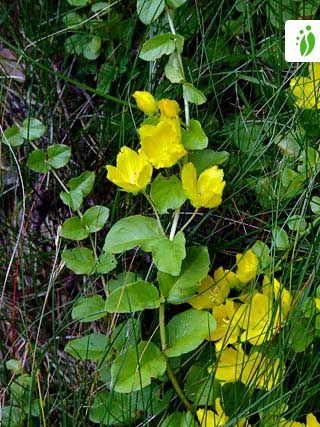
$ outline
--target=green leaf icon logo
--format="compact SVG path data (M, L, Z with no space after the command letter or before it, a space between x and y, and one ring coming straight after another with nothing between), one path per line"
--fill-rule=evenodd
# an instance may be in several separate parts
M309 26L306 26L306 30L309 31L308 33L303 35L301 40L300 43L300 52L303 57L308 56L313 50L315 46L315 37L312 31L309 30L311 30L311 26L307 25ZM300 30L300 34L302 34L305 32L302 30ZM297 36L297 40L301 39Z

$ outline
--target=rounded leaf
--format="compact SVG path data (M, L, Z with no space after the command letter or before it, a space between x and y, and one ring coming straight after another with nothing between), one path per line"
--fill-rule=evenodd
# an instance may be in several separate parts
M65 238L78 241L87 238L89 234L89 232L85 227L82 222L82 220L78 217L73 217L68 219L63 223L63 224L60 230L60 236L61 236Z
M117 357L114 362L111 369L112 381L111 385L117 393L128 393L139 390L149 385L152 378L158 378L162 376L166 369L166 361L165 357L157 346L151 342L147 341L143 341L138 344L132 344L125 353Z
M39 138L43 136L46 130L46 128L41 121L35 118L28 118L23 121L23 123L21 129L21 133L23 137L24 138L30 140L34 140Z
M135 281L137 282L130 283L124 286L119 287L110 293L105 305L105 311L112 313L130 313L150 309L158 308L160 305L160 298L158 290L153 284L145 281Z
M84 214L82 218L82 222L85 227L87 227L88 231L92 233L96 232L102 229L106 222L109 216L109 209L103 206L96 205L88 209Z
M86 248L78 247L80 248L69 249L65 249L62 253L61 257L63 262L65 262L66 266L76 274L84 274L89 275L93 273L95 268L95 259L92 250Z
M137 0L137 12L140 19L145 25L147 25L155 21L160 15L163 11L165 7L165 1L163 0Z
M172 357L176 357L196 349L216 328L216 322L211 313L202 310L190 309L175 316L170 320L167 326L168 338L168 348L166 351L167 356Z
M48 164L55 169L56 169L60 168L66 165L69 161L71 154L71 148L65 145L61 144L55 144L53 145L48 147L47 151L48 157Z

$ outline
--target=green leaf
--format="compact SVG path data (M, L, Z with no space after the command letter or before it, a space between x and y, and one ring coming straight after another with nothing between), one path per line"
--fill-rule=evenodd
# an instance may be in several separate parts
M107 312L114 313L130 313L144 310L145 309L151 309L158 308L160 304L160 299L158 289L152 284L145 281L137 281L118 288L111 292L106 302L105 309Z
M98 333L93 333L78 339L75 339L67 343L64 351L69 354L76 358L83 360L88 360L97 361L105 356L110 350L110 345L109 338L105 335Z
M167 213L169 209L176 209L182 206L186 199L182 186L181 181L176 176L172 176L166 179L160 172L151 184L151 188L150 195L159 213L162 214Z
M126 285L130 283L142 280L142 278L139 274L128 271L124 271L118 274L116 279L112 279L108 281L109 292L113 292L114 290L118 288Z
M175 36L169 32L165 34L160 34L146 41L143 45L139 55L140 58L146 61L154 61L164 55L169 55L176 49Z
M99 36L95 36L91 38L91 40L87 43L86 43L83 49L83 54L86 59L90 60L94 60L98 58L100 54L101 50L101 39Z
M306 228L307 227L307 223L305 219L300 215L293 215L288 218L287 224L290 230L295 231L304 231Z
M42 149L36 149L30 153L28 157L27 164L28 167L32 170L36 172L42 173L46 173L49 171L49 167L46 161L46 154L44 150Z
M185 385L185 389L186 395L191 401L195 403L195 406L206 405L213 405L217 397L220 397L221 388L219 382L215 380L214 375L209 375L206 367L198 364L196 365L192 365L188 372L186 376Z
M95 173L90 171L84 171L80 176L70 179L67 185L73 191L81 191L83 196L84 197L88 196L92 190L95 180Z
M66 52L72 54L81 55L83 52L83 48L88 42L88 35L84 34L80 34L76 33L67 38L64 44Z
M94 295L89 297L85 297L78 299L73 307L71 315L73 320L81 322L91 322L99 319L104 317L106 313L104 308L105 306L105 301L100 295Z
M25 422L26 414L21 407L11 405L9 406L3 406L1 409L1 422L2 427L20 427L24 425L25 425L24 420Z
M262 153L265 148L263 142L266 135L265 125L262 121L252 120L244 120L239 114L235 119L227 128L227 132L230 136L233 143L242 153L247 153L252 156L258 156Z
M184 413L178 412L176 411L166 417L160 425L160 427L198 427L199 424L198 424L193 416L190 412Z
M296 158L300 155L301 148L297 141L291 136L287 136L280 139L276 139L276 143L281 151L284 155L290 158Z
M132 403L132 398L131 394L122 394L106 390L105 391L99 392L95 396L94 401L90 409L89 416L91 421L100 425L113 426L126 425L130 425L136 416L136 411Z
M82 221L79 217L74 217L67 219L63 224L60 230L60 236L64 237L65 238L78 241L86 238L89 236L89 232L85 227Z
M272 234L275 246L278 250L284 250L288 249L290 245L289 243L289 239L286 231L282 228L278 226L276 226L272 232Z
M13 126L8 128L4 131L2 140L6 145L10 145L11 147L15 147L19 146L23 144L24 140L21 130L21 128L17 125L13 125Z
M81 191L74 190L70 190L68 193L63 191L64 192L60 192L60 198L63 202L65 204L70 207L70 209L74 211L78 210L81 206L83 202L83 196Z
M99 2L92 4L91 9L91 11L94 13L96 13L102 10L102 9L108 9L109 5L109 3L105 2ZM108 12L107 10L105 11Z
M62 20L65 26L70 27L81 24L84 20L79 14L73 11L71 11L64 16Z
M320 197L316 196L313 196L310 203L310 207L312 212L317 215L320 215Z
M73 6L77 6L82 7L80 6L85 6L90 3L91 0L67 0L70 5Z
M258 240L252 245L251 249L255 254L258 258L259 262L259 266L260 272L269 272L270 268L271 260L271 258L269 254L270 250L268 246L263 241L259 240Z
M100 274L106 274L114 269L117 265L117 261L113 254L108 253L104 253L99 256L97 264L96 263L95 273Z
M184 235L181 231L175 235L174 240L170 240L165 237L156 240L152 247L153 260L155 264L159 271L170 274L173 276L177 276L180 274L182 261L186 256L185 243L186 243Z
M198 120L191 119L189 126L186 130L182 129L182 143L187 150L202 150L207 147L208 143L208 139L205 133L202 128L201 124Z
M190 309L174 316L169 322L167 326L168 338L168 348L166 351L167 357L176 357L196 349L216 328L216 322L211 313L202 310Z
M179 61L177 52L173 52L170 56L168 61L166 65L165 66L165 74L168 80L172 83L181 83L184 81L184 77L181 68Z
M298 321L296 320L293 326L290 336L290 342L293 348L296 353L303 352L305 351L307 347L311 344L314 338L314 331L310 324L309 325L309 320L302 319Z
M209 270L210 260L207 248L202 246L194 247L187 248L187 253L186 257L182 263L181 274L177 277L164 273L158 273L158 277L161 293L163 296L167 297L168 302L175 304L179 304L187 301L189 297L193 295L197 289L201 280L207 276Z
M42 123L40 120L33 118L28 118L23 121L23 123L21 129L21 133L23 137L24 138L30 140L34 140L39 138L43 136L46 130L46 128Z
M92 274L95 268L95 259L92 250L82 247L71 249L65 249L62 253L61 257L63 262L65 262L67 268L71 270L76 274L83 274L88 275Z
M165 7L165 3L164 0L137 0L137 12L140 19L145 25L147 25L153 22L160 16L163 11Z
M185 100L189 102L197 105L201 105L207 101L207 99L203 92L196 88L190 83L184 83L183 86L183 96Z
M61 144L56 144L48 147L47 151L48 157L48 161L49 165L55 169L56 169L60 168L64 166L69 162L71 155L71 148L65 145Z
M135 215L119 220L110 230L106 237L103 249L103 251L113 253L120 253L133 248L140 245L142 249L147 252L151 252L152 245L157 238L162 237L162 234L156 219L139 215Z
M19 374L23 373L23 365L21 361L19 360L13 359L9 359L5 364L7 370L8 370L12 371L13 374Z
M220 165L226 162L229 158L229 153L225 151L218 152L210 149L205 149L201 151L196 151L189 154L189 159L194 165L197 171L198 176L205 170L215 165Z
M139 390L147 386L151 383L151 378L157 378L163 375L166 369L166 359L157 346L151 342L145 341L141 341L138 346L135 344L131 345L125 353L116 358L111 368L112 382L112 386L116 392L123 393L128 393Z
M103 206L102 206L97 205L90 208L83 214L82 221L83 225L87 227L90 233L92 233L100 231L104 226L109 216L109 209Z
M114 328L111 338L111 342L112 346L117 352L121 352L132 344L136 343L136 342L140 341L141 337L141 321L132 317L126 321L121 323Z
M183 5L188 1L186 0L166 0L167 5L172 8L178 8Z

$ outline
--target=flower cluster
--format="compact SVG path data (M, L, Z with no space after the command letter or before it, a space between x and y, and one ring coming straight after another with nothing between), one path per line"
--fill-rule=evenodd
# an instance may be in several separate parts
M311 109L320 109L320 63L309 63L309 77L300 76L296 78L291 79L290 85L292 92L295 97L295 101L296 105L300 108Z
M195 166L191 162L187 162L187 151L182 142L182 133L179 104L175 100L163 99L156 101L150 92L138 91L133 94L138 107L149 117L141 125L138 130L140 141L140 149L136 152L128 147L122 147L117 157L117 166L106 165L108 179L125 191L135 194L145 190L152 179L153 169L170 168L183 159L185 164L179 164L182 168L181 175L182 187L191 204L196 208L204 207L209 208L217 207L222 201L222 195L225 185L223 170L217 166L210 167L202 172L198 178Z

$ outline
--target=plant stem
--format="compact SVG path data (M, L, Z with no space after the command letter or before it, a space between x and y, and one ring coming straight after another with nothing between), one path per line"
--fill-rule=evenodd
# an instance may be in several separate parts
M185 113L185 123L188 127L190 123L190 112L188 100L184 99ZM176 35L176 30L168 8L166 8L166 14L168 21L170 29L173 35ZM182 76L184 81L186 80L185 75L185 73L182 58L180 52L179 53L177 49L176 51L178 60Z
M180 230L180 232L184 231L191 222L192 222L199 210L197 207L195 210L187 221Z
M173 240L175 235L178 223L180 212L180 208L179 208L175 210L172 224L169 237L169 240Z
M167 369L166 367L168 377L170 380L177 394L187 410L191 412L195 416L195 410L185 395L179 384L171 365L169 360L167 357ZM165 303L161 303L159 310L159 320L160 334L162 350L165 351L167 348L166 336L165 325Z
M166 236L166 235L161 223L160 218L156 209L155 205L154 205L152 200L150 196L144 191L142 192L145 197L151 206L153 210L157 220L159 227L160 228L162 233L165 238Z

